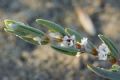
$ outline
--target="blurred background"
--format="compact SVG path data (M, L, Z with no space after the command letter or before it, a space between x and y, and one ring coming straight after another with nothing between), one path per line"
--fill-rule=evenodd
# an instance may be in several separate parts
M46 29L42 26L40 26L34 21L39 18L50 20L55 22L65 27L69 27L80 32L83 35L89 38L92 42L98 46L101 43L97 36L99 33L107 36L113 40L118 48L119 50L120 48L120 0L0 0L0 80L108 80L106 79L98 76L86 68L86 64L90 63L96 66L101 66L108 69L111 64L107 63L104 61L99 61L93 56L84 54L79 58L63 54L61 54L53 50L48 46L36 46L28 43L18 38L14 35L7 33L3 30L4 25L3 20L6 19L12 19L18 21L24 22L24 23L39 29L46 31Z

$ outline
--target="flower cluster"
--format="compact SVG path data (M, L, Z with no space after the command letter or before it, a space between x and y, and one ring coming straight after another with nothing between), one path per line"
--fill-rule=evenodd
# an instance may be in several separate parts
M80 42L76 41L76 36L74 35L69 36L71 35L69 35L61 36L60 33L56 32L57 33L51 33L53 32L49 33L50 38L51 40L55 40L56 38L56 41L60 41L59 44L61 47L73 47L79 50L76 54L77 57L79 57L81 53L88 52L86 51L90 49L88 46L90 45L88 41L88 38L84 37L82 38ZM106 44L103 43L97 48L94 49L97 51L99 61L100 60L107 60L108 55L110 52L110 51Z
M110 52L110 51L107 45L103 43L98 47L97 52L98 50L98 56L99 60L107 60L107 57Z
M76 40L74 35L70 36L64 36L60 45L63 47L70 47L74 46L74 45L76 41Z
M88 47L86 46L90 45L88 43L88 38L84 37L82 38L80 42L79 43L76 39L76 36L74 35L69 35L61 36L60 33L55 33L51 32L50 34L49 32L49 36L52 41L50 42L54 41L58 41L59 45L62 47L73 47L80 50L79 51L78 53L85 52L86 49L87 51ZM78 57L78 54L77 55ZM79 55L80 55L80 54L79 53Z

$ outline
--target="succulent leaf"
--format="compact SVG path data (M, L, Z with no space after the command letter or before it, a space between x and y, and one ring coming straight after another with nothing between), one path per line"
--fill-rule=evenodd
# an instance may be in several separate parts
M24 40L33 44L37 44L38 42L33 40L34 37L38 37L42 38L43 37L45 33L39 30L24 24L24 23L13 21L15 20L4 20L5 26L4 30L7 32L13 33L14 34Z
M54 45L51 45L52 48L56 50L65 54L75 56L77 54L78 50L73 47L63 47L56 45L52 44Z
M41 19L37 19L36 22L41 25L43 25L43 26L48 28L50 30L54 31L59 32L63 35L65 35L66 34L63 27L53 22L47 20Z
M87 64L88 69L92 71L98 75L103 77L106 78L113 80L120 80L120 70L118 71L112 71L112 68L107 70L107 69L100 68L96 67L93 66L88 64L88 66Z

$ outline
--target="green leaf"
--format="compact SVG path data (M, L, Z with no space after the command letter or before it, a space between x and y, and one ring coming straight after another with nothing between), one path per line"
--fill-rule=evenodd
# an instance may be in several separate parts
M67 28L66 27L65 32L70 35L75 35L76 39L76 40L80 42L83 37L82 38L81 34L74 30L69 28Z
M32 38L24 37L18 37L20 38L27 42L31 43L35 45L39 45L38 41L33 40Z
M113 71L105 69L103 69L96 67L93 66L88 64L88 66L87 64L88 69L92 71L98 75L103 77L106 78L113 80L120 80L120 71Z
M43 32L39 30L24 24L24 23L13 21L15 20L4 20L5 26L6 26L5 29L9 31L8 32L10 31L19 36L33 35L34 36L40 36L40 37L44 35L44 32Z
M26 37L23 37L17 36L20 38L27 42L28 42L35 45L40 45L40 44L37 40L36 42L33 38ZM41 41L41 45L44 45L48 43L48 40L43 40Z
M116 64L112 65L112 68L108 70L111 71L116 72L120 72L120 66Z
M24 24L24 23L13 21L15 20L4 20L5 26L4 30L7 32L13 33L14 34L24 40L33 44L38 44L38 42L33 40L34 37L38 37L42 39L42 37L43 37L45 33L39 30Z
M50 30L54 31L59 32L64 36L66 34L63 27L53 22L47 20L41 19L37 19L36 21L37 23L46 27Z
M112 41L106 37L102 35L98 35L99 37L102 41L104 43L107 45L111 52L111 56L115 58L119 58L120 55L118 50Z
M62 47L58 45L51 45L52 48L67 55L70 55L75 56L77 54L78 50L73 47Z

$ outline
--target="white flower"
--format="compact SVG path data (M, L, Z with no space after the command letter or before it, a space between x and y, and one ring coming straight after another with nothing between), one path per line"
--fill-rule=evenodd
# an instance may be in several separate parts
M110 51L107 45L103 43L99 46L98 50L101 51L106 52L104 53L109 53Z
M73 35L71 36L64 36L63 40L61 44L61 46L65 47L69 47L74 46L75 42L75 36Z
M76 57L78 57L79 58L81 54L80 52L77 52Z
M89 51L90 50L88 40L88 38L84 37L81 39L81 43L80 44L82 49L86 50L84 51Z
M84 46L87 46L88 42L88 38L83 37L85 38L81 39L81 43L80 44Z
M39 37L34 37L33 40L38 42L39 44L40 46L41 44L41 38Z
M103 43L102 43L97 50L98 52L98 56L99 60L107 60L107 56L110 51L107 45Z

